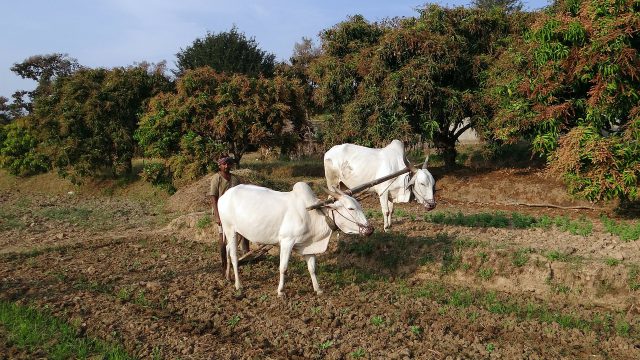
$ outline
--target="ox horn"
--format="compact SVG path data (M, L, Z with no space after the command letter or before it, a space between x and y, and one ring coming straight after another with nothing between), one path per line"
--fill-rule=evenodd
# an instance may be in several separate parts
M323 191L334 198L337 199L343 195L344 194L339 188L337 189L333 188L329 189L322 187Z
M431 150L430 151L430 146L428 143L427 148L427 155L425 160L422 166L422 169L427 169L427 166Z
M329 195L330 195L330 198L326 200L317 203L306 208L308 210L315 210L332 203L336 201L341 195L335 192L330 190L323 187L323 191Z
M403 157L404 164L409 168L412 173L414 173L418 170L415 166L410 163L405 154Z

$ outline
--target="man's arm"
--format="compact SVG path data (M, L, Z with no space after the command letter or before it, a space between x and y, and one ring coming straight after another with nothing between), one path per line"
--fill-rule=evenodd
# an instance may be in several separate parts
M211 205L214 213L213 216L216 219L214 219L219 226L221 224L220 219L218 215L219 214L218 207L218 197L213 195L210 195L211 199Z

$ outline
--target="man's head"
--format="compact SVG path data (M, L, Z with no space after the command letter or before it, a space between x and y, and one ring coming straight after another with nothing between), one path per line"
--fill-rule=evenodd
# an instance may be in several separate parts
M224 172L228 172L230 168L234 163L235 162L233 158L228 156L222 156L217 161L220 171Z

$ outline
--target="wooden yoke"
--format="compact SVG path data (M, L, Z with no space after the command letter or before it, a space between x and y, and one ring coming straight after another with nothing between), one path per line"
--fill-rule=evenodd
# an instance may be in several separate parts
M385 176L347 190L343 192L338 190L336 191L349 195L354 195L359 193L371 187L409 172L416 172L415 167L408 162L405 157L405 163L408 166L404 169ZM325 191L334 197L315 204L311 206L307 207L307 210L314 210L331 203L335 202L337 197L335 193L331 193L325 189Z

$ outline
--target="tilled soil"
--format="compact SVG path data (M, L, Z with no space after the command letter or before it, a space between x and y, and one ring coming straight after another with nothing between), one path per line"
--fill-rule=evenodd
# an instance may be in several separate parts
M378 233L368 238L335 234L328 251L318 258L318 279L325 294L315 295L304 261L296 255L291 259L283 298L277 298L278 266L277 248L266 256L241 267L242 293L235 292L232 284L222 277L211 227L202 228L194 219L168 223L180 213L164 214L143 203L125 198L80 197L32 195L28 205L20 202L21 197L10 191L2 193L3 206L17 209L22 226L3 226L0 235L0 298L44 308L78 326L78 334L121 343L130 354L143 358L188 359L414 359L499 358L509 359L640 358L640 332L638 292L631 284L637 275L632 269L640 263L639 242L625 242L605 232L598 220L600 211L520 206L506 204L539 200L564 206L581 205L566 199L542 198L543 191L535 190L537 199L530 199L503 184L512 175L494 171L463 185L458 178L441 177L438 211L471 213L496 211L593 219L594 232L584 237L555 229L497 229L439 225L423 221L423 211L417 204L401 204L391 233ZM8 339L0 325L0 354L7 358L28 359L47 355L16 348ZM47 207L81 209L80 219L52 217ZM514 181L542 188L549 186L536 175L524 173ZM363 200L365 210L380 211L376 199ZM526 261L516 264L514 254L525 248ZM382 218L370 217L377 229L382 229ZM99 229L86 224L93 220L101 224ZM554 258L546 255L551 250L563 256ZM606 264L606 259L616 259L616 264ZM95 214L107 213L106 219Z

